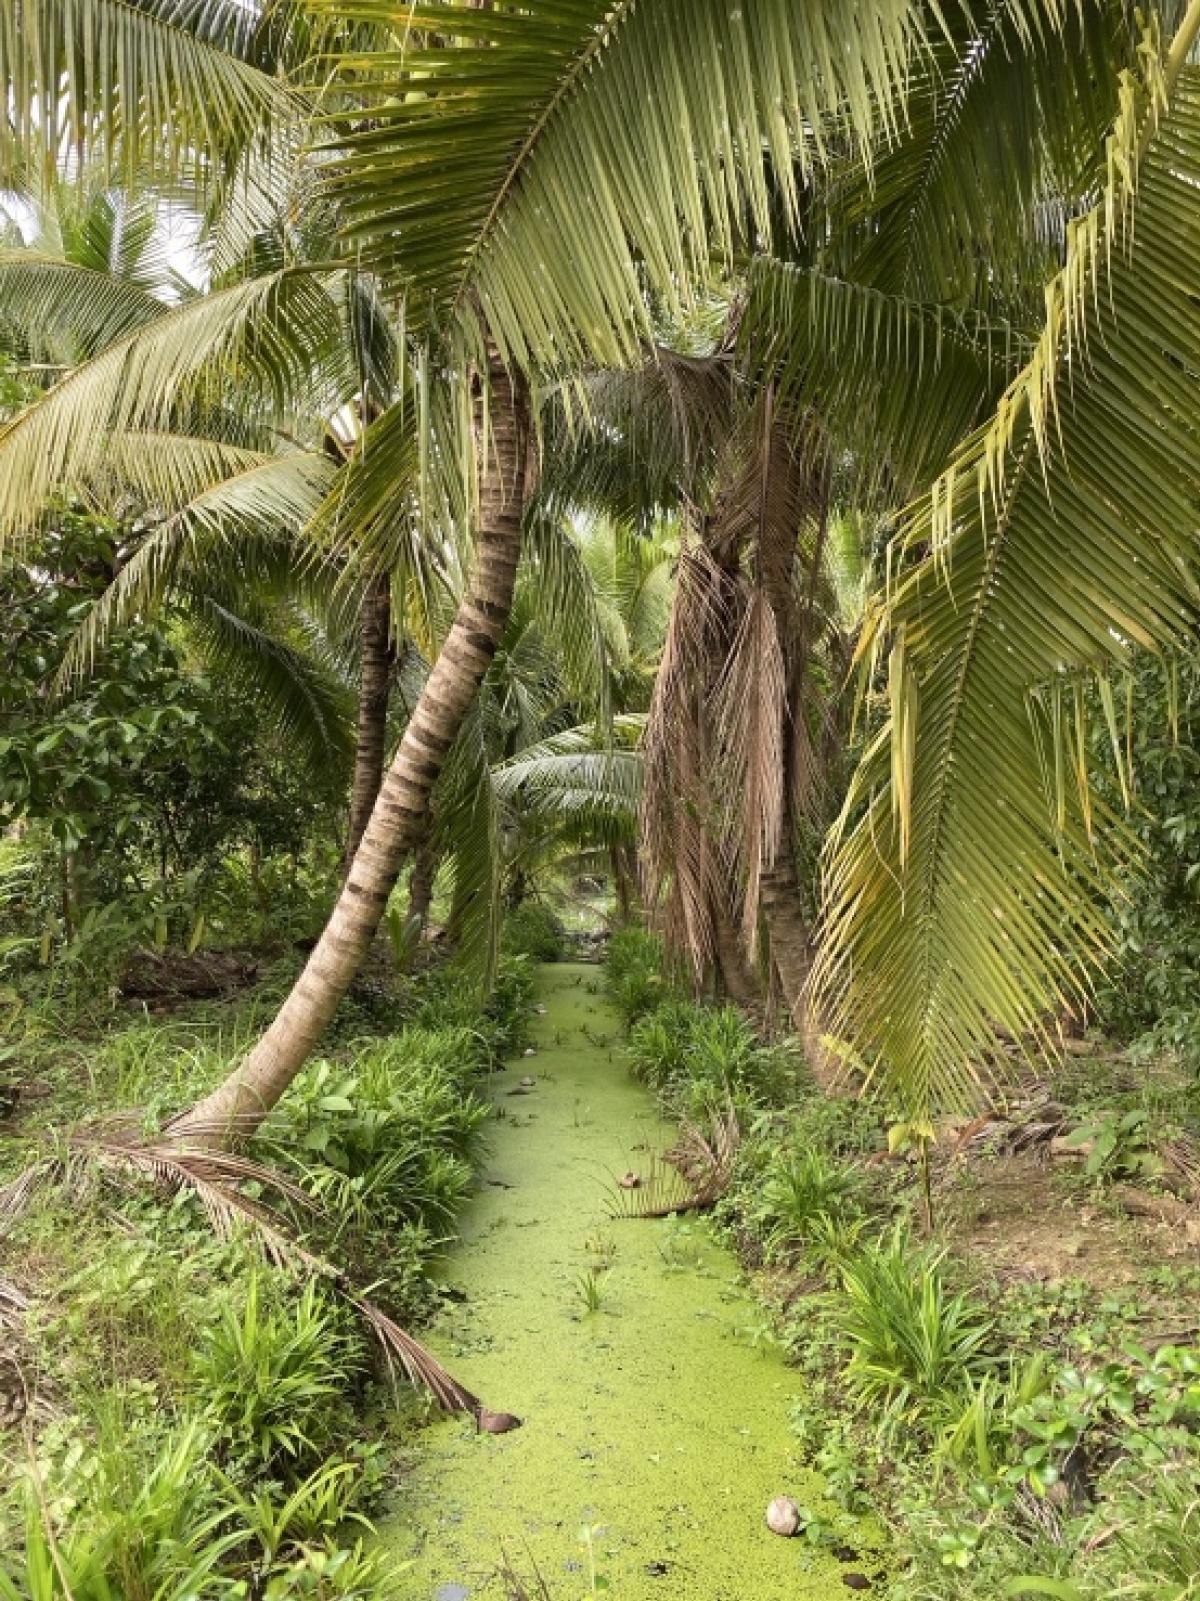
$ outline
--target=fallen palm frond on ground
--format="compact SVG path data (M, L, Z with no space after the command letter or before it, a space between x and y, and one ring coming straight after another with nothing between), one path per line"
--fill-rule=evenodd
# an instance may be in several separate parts
M0 1427L10 1426L21 1420L28 1408L30 1388L21 1356L21 1335L30 1304L27 1296L10 1280L0 1278L0 1335L4 1335L4 1348L0 1353Z
M78 1191L91 1182L95 1172L136 1176L169 1193L189 1192L198 1199L216 1236L228 1240L241 1230L251 1235L272 1264L302 1278L324 1280L362 1317L380 1346L393 1379L398 1369L413 1386L428 1391L446 1412L462 1411L479 1418L485 1410L480 1400L448 1372L427 1349L405 1331L355 1284L347 1271L313 1253L296 1238L279 1212L242 1191L243 1184L253 1183L313 1214L316 1209L310 1197L295 1183L267 1166L241 1155L217 1151L191 1151L172 1142L145 1144L129 1133L93 1133L85 1131L67 1137L63 1148L32 1163L0 1191L0 1234L18 1218L40 1188L56 1183ZM0 1328L5 1327L6 1287L0 1280Z
M635 1175L637 1184L616 1183L609 1200L610 1216L628 1218L655 1218L711 1208L727 1191L733 1176L741 1132L737 1111L730 1096L722 1108L711 1115L707 1130L691 1118L682 1120L676 1144L666 1153L652 1157L646 1177Z

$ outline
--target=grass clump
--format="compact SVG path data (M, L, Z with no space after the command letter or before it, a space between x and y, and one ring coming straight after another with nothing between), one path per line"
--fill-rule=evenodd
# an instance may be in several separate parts
M672 1108L699 1119L717 1109L729 1094L742 1109L776 1105L785 1100L796 1077L797 1059L788 1044L763 1044L746 1015L732 1005L714 1007L670 997L632 1023L628 1041L629 1058L635 1075L658 1092Z

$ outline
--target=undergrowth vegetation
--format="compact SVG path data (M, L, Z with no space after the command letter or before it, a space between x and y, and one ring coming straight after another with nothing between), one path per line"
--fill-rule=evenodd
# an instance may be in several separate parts
M0 1495L0 1595L7 1601L205 1601L209 1596L274 1601L295 1597L375 1601L396 1594L397 1572L369 1548L369 1519L394 1475L397 1408L389 1375L360 1318L320 1275L303 1277L270 1262L248 1233L218 1239L194 1194L164 1196L114 1171L41 1190L3 1234L0 1272L30 1303L19 1341L0 1367L0 1442L6 1471ZM505 959L488 1002L450 969L360 985L326 1045L260 1132L249 1155L294 1183L296 1199L284 1212L303 1249L357 1273L393 1316L417 1323L439 1303L438 1250L450 1240L487 1132L479 1077L524 1041L532 978L524 958ZM237 1003L195 1005L166 1020L120 1014L87 1039L60 1041L27 1016L21 1081L38 1087L37 1119L17 1120L0 1150L0 1179L11 1179L82 1113L133 1111L153 1127L228 1070L286 974L269 974L260 990Z
M768 1067L780 1048L758 1044L750 1023L728 1007L706 1007L684 998L664 973L659 942L641 930L613 938L608 985L628 1024L628 1053L633 1070L685 1117L723 1080L739 1085L742 1134L732 1183L716 1209L716 1225L735 1244L771 1311L776 1336L799 1371L793 1422L802 1451L823 1473L836 1506L849 1513L882 1515L890 1534L887 1593L905 1601L989 1601L1010 1593L1089 1601L1120 1595L1175 1601L1194 1593L1200 1573L1200 1354L1189 1309L1200 1284L1195 1268L1148 1260L1139 1279L1101 1291L1082 1277L1016 1276L954 1246L948 1197L973 1181L961 1164L939 1169L936 1233L926 1236L919 1169L910 1152L890 1148L882 1108L803 1090L803 1078L776 1079ZM1052 1181L1066 1194L1085 1194L1090 1217L1112 1207L1123 1180L1161 1174L1148 1155L1190 1121L1189 1087L1127 1090L1068 1072L1058 1089L1069 1133L1060 1140L1070 1171ZM832 1508L805 1508L802 1531L811 1542L833 1544L840 1526Z

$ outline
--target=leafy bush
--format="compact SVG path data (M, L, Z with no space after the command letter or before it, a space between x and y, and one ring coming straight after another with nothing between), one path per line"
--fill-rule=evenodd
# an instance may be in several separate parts
M670 998L635 1022L629 1032L629 1055L634 1074L691 1117L701 1118L720 1106L728 1092L744 1107L777 1104L785 1099L796 1078L796 1058L788 1045L762 1045L747 1017L735 1006L712 1007Z
M298 1297L274 1295L257 1273L247 1280L242 1307L227 1303L197 1350L192 1387L196 1402L231 1456L247 1458L265 1468L294 1473L327 1454L347 1424L343 1396L348 1382L363 1370L364 1356L361 1344L342 1312L311 1281Z
M502 947L507 954L527 957L533 962L546 963L560 961L566 952L565 930L561 921L548 906L541 902L527 900L522 905L506 914L504 921Z
M406 1019L415 1027L432 1031L450 1027L466 1028L474 1037L474 1061L480 1069L493 1067L528 1043L528 1027L533 1004L534 974L527 957L508 955L500 961L489 992L482 996L477 986L452 967L434 969L421 979Z
M635 926L623 929L614 934L609 944L606 971L608 990L625 1023L632 1023L671 997L673 988L664 975L664 954L661 940L646 929Z
M832 1300L833 1317L848 1351L845 1382L861 1406L881 1404L886 1428L904 1422L933 1423L992 1365L986 1349L993 1325L983 1306L965 1294L951 1294L942 1271L945 1252L915 1246L902 1223L888 1234L862 1248L842 1269L842 1293Z
M864 1185L859 1171L816 1146L799 1149L785 1148L772 1155L758 1181L748 1207L748 1220L770 1257L777 1257L798 1246L813 1245L823 1251L845 1234L848 1240L854 1238L852 1226L862 1215Z
M32 1477L22 1485L25 1517L22 1566L0 1565L0 1597L5 1601L196 1601L223 1592L214 1570L237 1539L217 1534L221 1513L215 1510L211 1475L206 1462L207 1433L194 1421L164 1438L153 1458L146 1459L147 1434L104 1442L82 1461L78 1455L70 1478L76 1493L57 1531L50 1525L42 1494Z

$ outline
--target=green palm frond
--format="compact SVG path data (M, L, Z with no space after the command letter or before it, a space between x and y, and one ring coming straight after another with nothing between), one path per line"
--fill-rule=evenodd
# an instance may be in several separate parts
M211 483L146 536L84 618L57 675L64 685L89 669L114 632L137 616L154 612L176 588L201 583L211 588L217 581L233 593L241 583L252 591L267 582L280 591L297 590L303 567L297 556L297 537L321 505L336 471L336 464L322 454L297 452L264 460L245 452L236 470L215 474Z
M288 268L163 311L157 319L132 331L74 370L0 430L0 535L34 525L51 493L65 489L79 491L105 476L112 437L157 430L170 433L180 412L220 402L232 384L237 384L237 404L247 413L286 409L294 396L311 397L324 376L332 387L345 380L341 314L334 293L340 274ZM197 490L192 482L168 503L187 501Z
M0 335L19 336L37 359L61 359L66 366L98 353L109 345L164 315L164 302L138 284L115 276L105 269L83 266L58 258L23 250L0 252Z
M525 565L523 580L532 593L538 628L554 657L565 690L575 698L596 707L599 720L607 719L610 707L610 635L603 605L580 547L566 518L560 516L532 514L527 520L522 560Z
M832 271L906 298L993 311L1016 297L1021 304L1057 265L1065 220L1103 180L1104 139L1117 109L1117 68L1134 65L1138 40L1131 7L1118 0L1086 0L1078 6L1031 8L997 3L945 13L947 31L917 65L907 98L903 130L874 158L869 171L854 161L818 203L829 215L813 234L831 236Z
M643 763L638 745L645 726L645 717L634 713L615 716L611 723L612 740L607 742L604 730L594 724L582 725L554 734L492 768L492 783L497 797L508 806L519 809L522 817L534 817L544 826L571 822L599 825L606 821L620 825L622 836L633 837L642 790Z
M236 612L199 588L182 598L185 616L199 643L204 659L214 670L251 691L278 725L281 736L314 766L332 761L348 765L353 743L354 696L349 685L299 644L293 643L279 626L281 616L251 605Z
M296 115L297 103L278 74L259 9L223 0L201 0L183 7L170 0L5 0L0 7L0 94L8 110L0 123L0 188L28 183L31 151L42 150L47 179L53 183L55 163L68 154L79 167L92 166L128 182L148 174L152 180L201 179Z
M451 859L453 887L449 929L457 961L486 988L494 975L499 949L504 858L499 806L489 771L489 749L495 739L496 699L483 693L469 710L438 785L435 808L435 838L440 853Z
M710 278L713 257L731 257L743 220L768 237L774 216L798 217L800 173L817 157L829 117L867 140L888 122L920 41L924 10L909 0L865 0L849 14L839 0L653 0L527 0L519 12L392 0L355 0L349 14L393 31L394 48L340 60L339 81L364 104L348 123L331 176L350 237L394 283L405 285L417 314L423 302L457 315L478 307L491 333L518 362L557 365L574 355L619 364L651 332L642 289L648 279L668 306L679 307L683 285Z
M752 364L772 370L782 392L792 403L817 407L825 429L842 447L858 452L873 475L885 467L907 484L924 483L945 464L953 447L989 412L1016 368L1028 357L1031 341L1007 323L914 300L762 257L754 263L740 335Z
M1029 363L1005 393L990 424L961 447L941 479L907 514L901 540L910 563L874 632L876 653L890 645L890 721L876 738L856 777L828 861L819 989L831 1028L876 1067L893 1095L915 1113L968 1098L990 1058L997 1026L1018 1038L1043 1031L1048 1012L1085 994L1090 970L1112 947L1097 892L1127 845L1118 821L1103 816L1087 785L1081 676L1127 661L1134 646L1160 648L1191 626L1200 600L1195 529L1200 477L1191 422L1200 360L1200 315L1193 289L1200 252L1200 68L1183 65L1200 28L1200 4L1193 3L1169 52L1147 41L1141 77L1122 75L1119 115L1109 139L1107 179L1098 205L1072 226L1065 266L1046 291L1046 325Z

